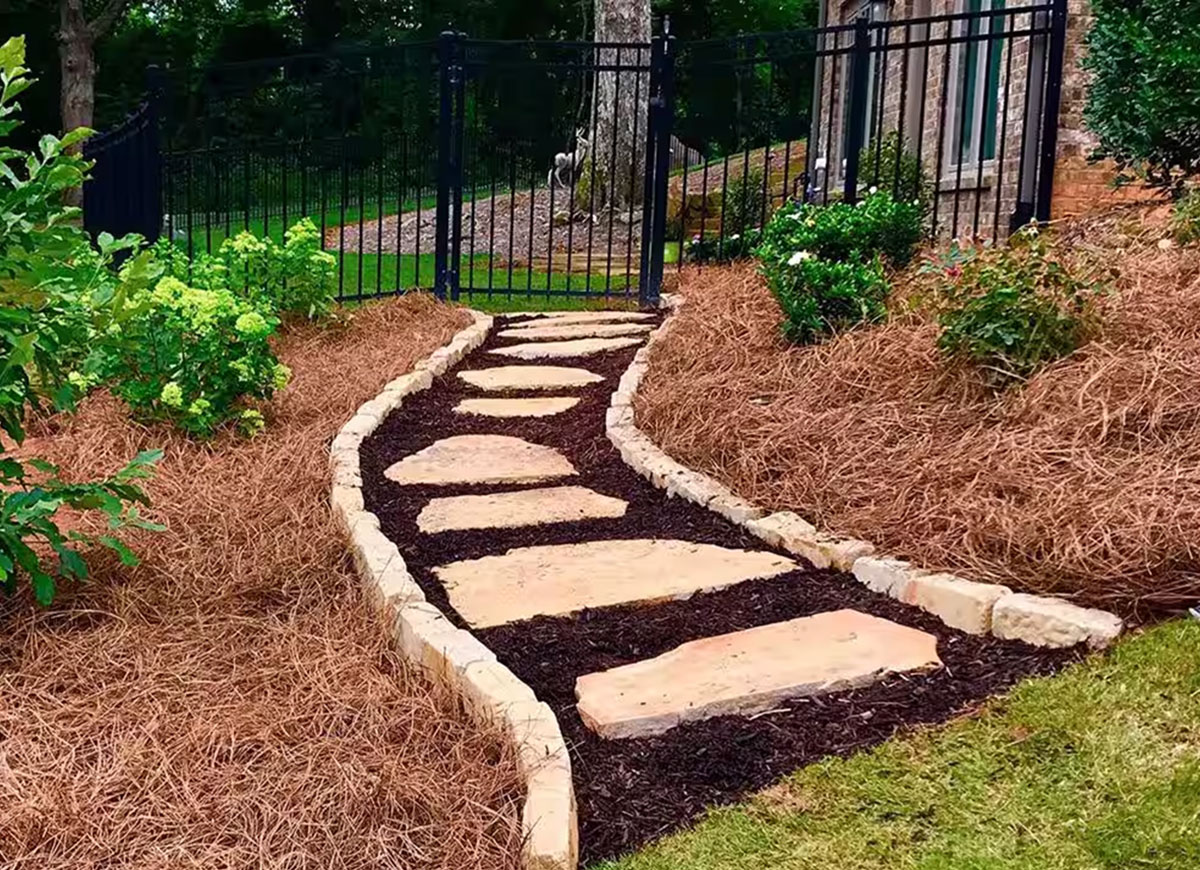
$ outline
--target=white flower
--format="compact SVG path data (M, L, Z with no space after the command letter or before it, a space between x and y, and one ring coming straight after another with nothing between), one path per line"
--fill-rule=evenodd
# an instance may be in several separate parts
M878 191L878 190L877 186L871 186L869 189L868 193L871 195L875 195Z
M729 241L735 241L739 239L740 238L740 234L734 234L729 237Z
M797 251L789 258L788 263L789 266L795 266L804 261L812 258L813 254L806 250L804 251Z

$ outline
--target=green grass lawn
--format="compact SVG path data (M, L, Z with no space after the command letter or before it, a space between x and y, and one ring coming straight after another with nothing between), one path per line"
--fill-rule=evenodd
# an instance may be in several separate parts
M1125 640L1107 655L1097 656L1053 677L1025 681L1008 696L989 702L979 716L901 736L859 756L814 764L741 805L713 811L697 826L618 861L598 865L606 870L871 870L1195 870L1200 867L1200 622L1174 621Z

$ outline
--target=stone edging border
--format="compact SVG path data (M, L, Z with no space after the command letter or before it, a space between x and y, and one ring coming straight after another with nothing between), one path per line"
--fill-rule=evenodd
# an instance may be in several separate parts
M413 371L389 382L378 396L362 405L330 444L332 483L330 499L335 518L349 537L354 562L368 596L387 621L393 637L404 656L420 667L437 683L453 692L476 722L500 726L515 748L526 791L522 815L523 844L522 865L527 870L574 870L578 862L577 818L569 754L552 708L542 702L470 632L453 626L437 608L427 602L396 547L380 530L378 516L364 509L359 452L360 443L409 395L426 389L441 375L484 342L493 325L493 317L471 310L473 324L456 334L450 343L416 364Z
M904 561L877 554L874 545L867 541L838 538L822 532L792 511L770 512L742 498L712 478L676 462L634 425L633 399L647 369L652 345L665 333L683 300L677 294L663 294L661 306L669 310L667 318L635 355L613 395L606 417L606 434L629 466L673 497L679 497L706 507L744 528L770 545L807 559L817 567L847 571L871 589L938 616L947 625L975 635L990 634L1002 639L1016 639L1044 647L1068 647L1085 641L1094 650L1110 645L1124 629L1122 619L1106 611L1081 607L1054 597L1015 593L1007 586L970 581L950 574L925 571Z

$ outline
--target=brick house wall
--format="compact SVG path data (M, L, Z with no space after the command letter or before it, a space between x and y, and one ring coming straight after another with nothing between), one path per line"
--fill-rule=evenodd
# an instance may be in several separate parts
M899 132L909 152L918 153L935 190L933 208L939 236L1004 236L1014 215L1027 215L1036 190L1043 80L1048 51L1047 37L1019 35L1033 26L1032 14L1003 16L1013 37L979 43L973 62L974 87L967 85L967 58L962 44L945 44L962 33L962 24L905 25L904 20L964 12L967 0L826 0L825 24L850 25L860 13L893 23L879 39L887 49L873 67L871 126L866 139ZM1090 17L1088 0L1069 0L1061 112L1059 118L1051 217L1079 214L1142 195L1140 191L1113 191L1111 166L1089 164L1087 157L1096 143L1082 122L1088 81L1081 64ZM823 184L831 193L841 189L852 32L829 33L822 48L834 53L823 61L814 155L824 158L828 176ZM988 136L967 127L982 128L988 99L994 101L994 131ZM903 48L927 40L937 45ZM1018 9L1018 2L1008 2L1007 9Z

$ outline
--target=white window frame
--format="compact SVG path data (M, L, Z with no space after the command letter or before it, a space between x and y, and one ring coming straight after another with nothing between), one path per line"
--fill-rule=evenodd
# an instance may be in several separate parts
M1000 71L993 77L989 69L988 40L954 44L951 48L948 101L951 109L943 136L945 152L950 158L943 164L943 179L956 179L961 165L963 183L982 184L987 175L994 171L1001 127L1000 116L1006 109L999 97L1003 74L1003 52L1012 49L1007 39L999 37L992 44L992 62ZM970 44L977 47L975 58L976 71L970 103L971 121L967 148L963 148L959 136L963 120L964 65L967 61ZM985 115L990 89L996 89L996 116L993 129L995 140L992 144L993 154L980 160L984 147L987 127ZM980 34L990 31L994 21L1000 20L1001 34L1007 30L1009 20L1001 16L997 19L980 19ZM1006 0L980 0L980 11L984 12L1007 6ZM962 19L952 31L954 36L966 36L970 23L969 19ZM969 0L957 0L958 14L967 14ZM983 178L975 178L976 172L982 164Z

